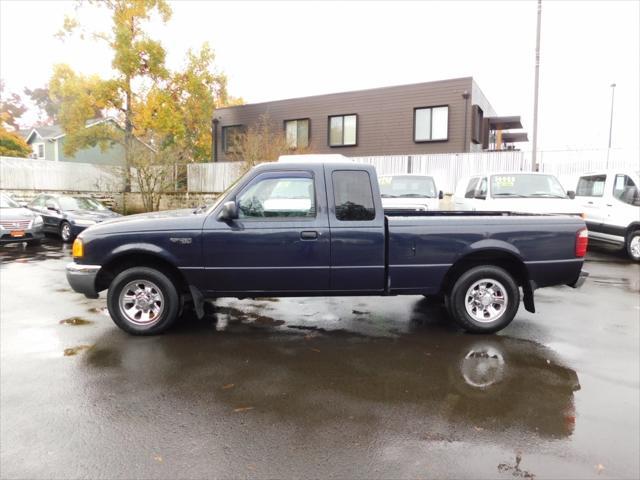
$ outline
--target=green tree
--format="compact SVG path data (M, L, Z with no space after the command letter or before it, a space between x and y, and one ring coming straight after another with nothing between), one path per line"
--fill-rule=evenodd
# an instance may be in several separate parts
M22 137L20 137L17 133L6 130L4 126L0 126L0 156L5 156L27 158L30 154L32 150Z
M58 119L66 133L65 153L71 155L84 147L99 145L104 148L113 143L124 145L126 167L135 167L135 172L148 171L152 175L164 169L148 169L149 164L164 165L169 161L178 162L204 161L209 158L211 139L210 123L215 107L225 104L242 102L227 95L227 78L213 69L214 53L206 43L199 51L188 51L185 68L174 73L165 66L165 51L160 42L149 37L145 29L150 19L159 17L162 22L170 20L171 10L166 0L114 0L98 1L88 0L88 4L98 8L106 8L111 16L111 32L93 32L90 37L105 42L113 53L112 63L114 74L111 79L80 75L67 65L56 65L49 85L49 96L53 102L59 104ZM87 29L77 19L67 18L64 23L62 37L80 31L83 38L88 38ZM116 129L109 121L88 129L84 127L89 120L96 117L96 111L116 118L123 129ZM151 146L152 150L139 148L139 140ZM159 185L163 183L144 180L145 185ZM124 174L128 181L130 169L126 168Z

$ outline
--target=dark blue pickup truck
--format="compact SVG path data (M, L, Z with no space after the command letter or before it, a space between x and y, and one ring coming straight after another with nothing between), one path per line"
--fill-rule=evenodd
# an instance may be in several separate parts
M422 295L442 298L452 319L465 331L482 333L500 330L511 322L519 307L522 289L524 308L534 312L534 289L554 285L581 286L587 274L582 269L587 242L586 226L580 217L493 212L383 211L374 167L353 163L268 163L252 169L213 205L205 209L174 211L123 217L92 226L80 234L73 246L74 262L67 266L67 278L73 289L95 299L106 288L109 313L118 326L129 333L142 335L162 333L176 321L186 302L192 303L199 316L203 315L204 300L222 297L397 295Z

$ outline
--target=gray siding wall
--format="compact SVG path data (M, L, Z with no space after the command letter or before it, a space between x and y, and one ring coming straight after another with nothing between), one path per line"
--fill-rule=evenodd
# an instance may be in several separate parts
M65 136L57 140L59 157L58 158L59 161L86 163L90 163L100 165L124 165L125 159L124 149L120 144L115 144L102 151L100 146L90 147L77 151L74 156L67 156L64 152L64 148Z
M228 161L222 149L222 128L231 125L244 125L248 127L255 123L261 115L268 113L272 123L284 129L284 120L303 118L310 118L310 148L313 153L334 153L352 156L419 154L460 152L469 150L471 122L471 108L473 97L469 99L467 127L467 145L464 145L464 118L465 102L462 96L464 91L472 93L472 77L462 78L410 85L390 87L301 98L224 108L216 110L215 117L219 119L217 152L219 161ZM448 140L426 143L415 143L413 135L414 107L449 105L449 121ZM357 146L349 147L328 147L328 116L354 113L358 115Z

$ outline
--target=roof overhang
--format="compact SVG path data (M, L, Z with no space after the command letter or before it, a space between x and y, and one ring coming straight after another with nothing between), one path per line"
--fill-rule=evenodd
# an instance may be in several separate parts
M500 130L519 129L523 128L521 123L520 116L502 116L500 117L488 117L490 131L491 130Z

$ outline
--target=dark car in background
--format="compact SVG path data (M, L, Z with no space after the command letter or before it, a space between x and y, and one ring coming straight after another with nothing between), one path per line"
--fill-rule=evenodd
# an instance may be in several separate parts
M43 217L34 212L23 207L11 198L5 194L0 193L0 244L27 242L27 244L39 244L43 236Z
M59 235L64 242L70 242L82 231L88 227L97 223L121 216L110 210L98 201L89 197L41 194L36 197L28 206L32 210L42 215L44 232Z

